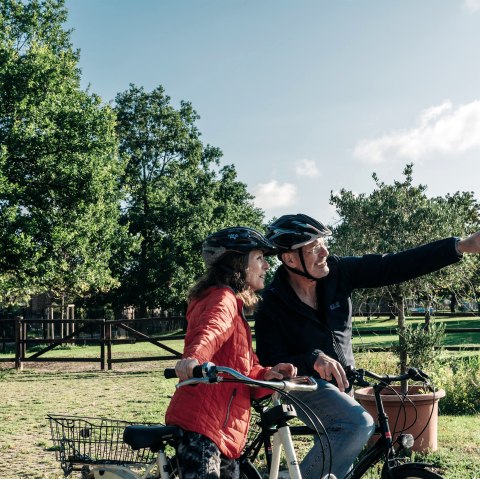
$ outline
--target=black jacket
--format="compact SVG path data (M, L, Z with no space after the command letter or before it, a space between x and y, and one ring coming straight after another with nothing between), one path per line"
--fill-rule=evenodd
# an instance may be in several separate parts
M329 274L317 282L318 311L301 302L289 284L287 271L283 266L279 267L271 284L264 290L263 297L255 316L256 350L262 365L272 366L280 362L291 362L298 368L298 374L318 376L312 367L320 351L339 361L343 366L354 365L352 345L352 315L351 294L354 289L380 287L402 282L437 270L460 260L455 248L455 238L449 238L398 253L382 255L372 254L359 257L340 257L332 255L328 257Z

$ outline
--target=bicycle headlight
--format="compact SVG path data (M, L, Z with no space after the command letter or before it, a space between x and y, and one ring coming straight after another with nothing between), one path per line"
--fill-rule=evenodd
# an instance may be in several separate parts
M413 447L414 443L414 439L412 435L410 434L403 434L399 436L398 441L404 448L409 449Z

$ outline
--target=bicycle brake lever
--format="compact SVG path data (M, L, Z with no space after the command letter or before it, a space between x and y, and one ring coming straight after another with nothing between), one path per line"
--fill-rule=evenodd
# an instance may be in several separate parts
M347 366L345 369L346 376L350 383L365 387L370 386L369 382L365 380L364 371L363 369L356 370L356 369L351 366Z

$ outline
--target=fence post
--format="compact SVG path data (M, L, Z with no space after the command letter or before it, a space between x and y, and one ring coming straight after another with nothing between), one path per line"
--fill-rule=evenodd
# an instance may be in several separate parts
M105 318L103 318L102 322L99 324L101 324L100 343L100 348L101 370L105 370L105 351L106 333L106 329Z
M2 351L4 355L6 352L6 325L5 327L6 322L2 324Z
M107 366L108 370L112 370L112 323L109 322L106 326L106 335L107 355Z
M21 349L22 351L21 356L22 360L24 360L27 354L27 322L23 321L22 326L22 340L21 345L22 345ZM23 320L23 316L22 319Z
M20 371L23 369L22 358L22 327L21 320L24 319L20 316L15 317L15 369Z

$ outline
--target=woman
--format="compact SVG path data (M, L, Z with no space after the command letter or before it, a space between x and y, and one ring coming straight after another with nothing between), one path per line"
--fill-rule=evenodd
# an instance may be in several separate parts
M195 284L189 294L189 303L186 316L188 322L183 359L176 364L176 373L181 380L192 377L193 366L209 361L222 366L230 367L251 378L268 380L296 376L296 370L292 364L282 363L270 368L262 368L252 348L251 332L243 313L243 306L253 307L257 300L256 291L264 287L265 275L269 267L264 256L276 252L270 243L257 231L243 226L221 230L209 236L203 244L202 253L207 269L207 274ZM185 433L177 452L183 479L239 478L238 458L244 446L249 425L251 389L246 385L223 383L211 386L201 385L177 389L166 412L166 424L181 426Z

